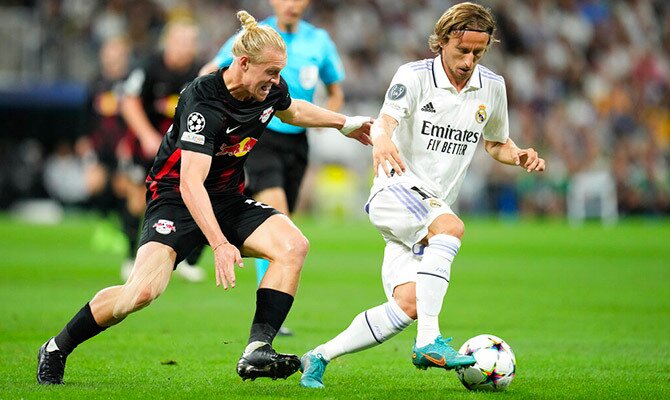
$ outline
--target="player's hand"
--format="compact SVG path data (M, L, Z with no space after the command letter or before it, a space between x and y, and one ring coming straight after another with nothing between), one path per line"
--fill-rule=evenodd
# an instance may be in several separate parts
M532 147L527 149L513 149L512 157L516 165L517 165L523 168L528 172L536 171L540 172L545 170L545 160L539 157L538 153Z
M376 177L378 174L378 167L381 165L386 174L387 177L391 177L391 168L400 176L406 169L405 165L399 155L398 149L389 136L385 135L380 135L374 139L372 155L373 157L373 168Z
M371 145L372 143L370 136L370 132L371 126L375 119L368 117L356 116L354 117L347 117L343 127L339 131L347 137L357 140L364 145Z
M218 245L214 249L215 266L216 278L216 287L222 286L226 291L228 288L229 283L232 289L236 284L236 279L234 269L234 265L236 264L240 267L244 266L239 250L234 246L228 242Z
M372 141L370 136L370 132L371 126L374 121L371 118L370 121L365 123L359 128L351 132L345 136L356 140L365 145L372 145Z
M157 133L152 133L144 136L140 139L140 143L144 156L152 160L157 154L162 141L161 135Z

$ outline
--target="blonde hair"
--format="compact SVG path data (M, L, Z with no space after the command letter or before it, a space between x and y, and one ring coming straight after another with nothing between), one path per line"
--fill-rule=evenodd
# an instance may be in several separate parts
M247 12L243 10L237 12L237 17L240 21L242 25L242 30L237 36L232 47L232 52L235 57L239 57L245 55L249 57L252 63L257 63L262 62L262 57L264 49L269 46L281 51L286 52L286 45L279 33L269 26L265 25L258 25L256 19Z
M177 17L168 21L164 26L161 31L159 42L160 47L163 48L165 47L169 37L175 34L175 32L182 33L177 30L182 29L190 29L198 35L199 33L199 27L193 19L185 17Z
M437 54L440 50L440 43L446 44L450 37L461 37L465 31L475 31L489 33L489 41L487 47L492 43L499 41L493 37L496 27L496 23L489 9L478 4L468 2L464 2L455 5L448 9L440 18L435 25L434 32L428 39L430 50Z

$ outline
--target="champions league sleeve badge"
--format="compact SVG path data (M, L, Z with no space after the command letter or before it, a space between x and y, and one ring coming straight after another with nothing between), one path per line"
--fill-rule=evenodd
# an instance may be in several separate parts
M487 117L486 106L482 104L479 107L475 114L475 121L480 124L481 124L485 121Z
M402 84L395 84L388 90L387 94L387 98L390 100L398 100L405 96L405 95L407 91L406 87Z
M196 133L200 132L204 129L205 125L205 119L203 115L198 112L192 112L187 118L187 130L192 133Z

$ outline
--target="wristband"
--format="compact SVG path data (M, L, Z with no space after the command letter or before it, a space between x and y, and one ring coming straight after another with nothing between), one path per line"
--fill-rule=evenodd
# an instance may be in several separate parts
M360 128L361 126L370 121L369 117L362 116L358 116L350 117L347 116L344 123L342 128L338 130L342 133L342 134L346 136L353 131Z

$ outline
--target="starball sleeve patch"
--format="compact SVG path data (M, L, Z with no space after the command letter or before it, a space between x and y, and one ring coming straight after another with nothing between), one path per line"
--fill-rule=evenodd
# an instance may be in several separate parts
M395 84L388 90L387 94L387 98L391 100L396 100L400 99L406 95L407 91L406 87L402 84Z
M194 133L199 133L204 129L205 125L205 119L203 115L198 112L192 112L187 118L187 128L189 132Z

